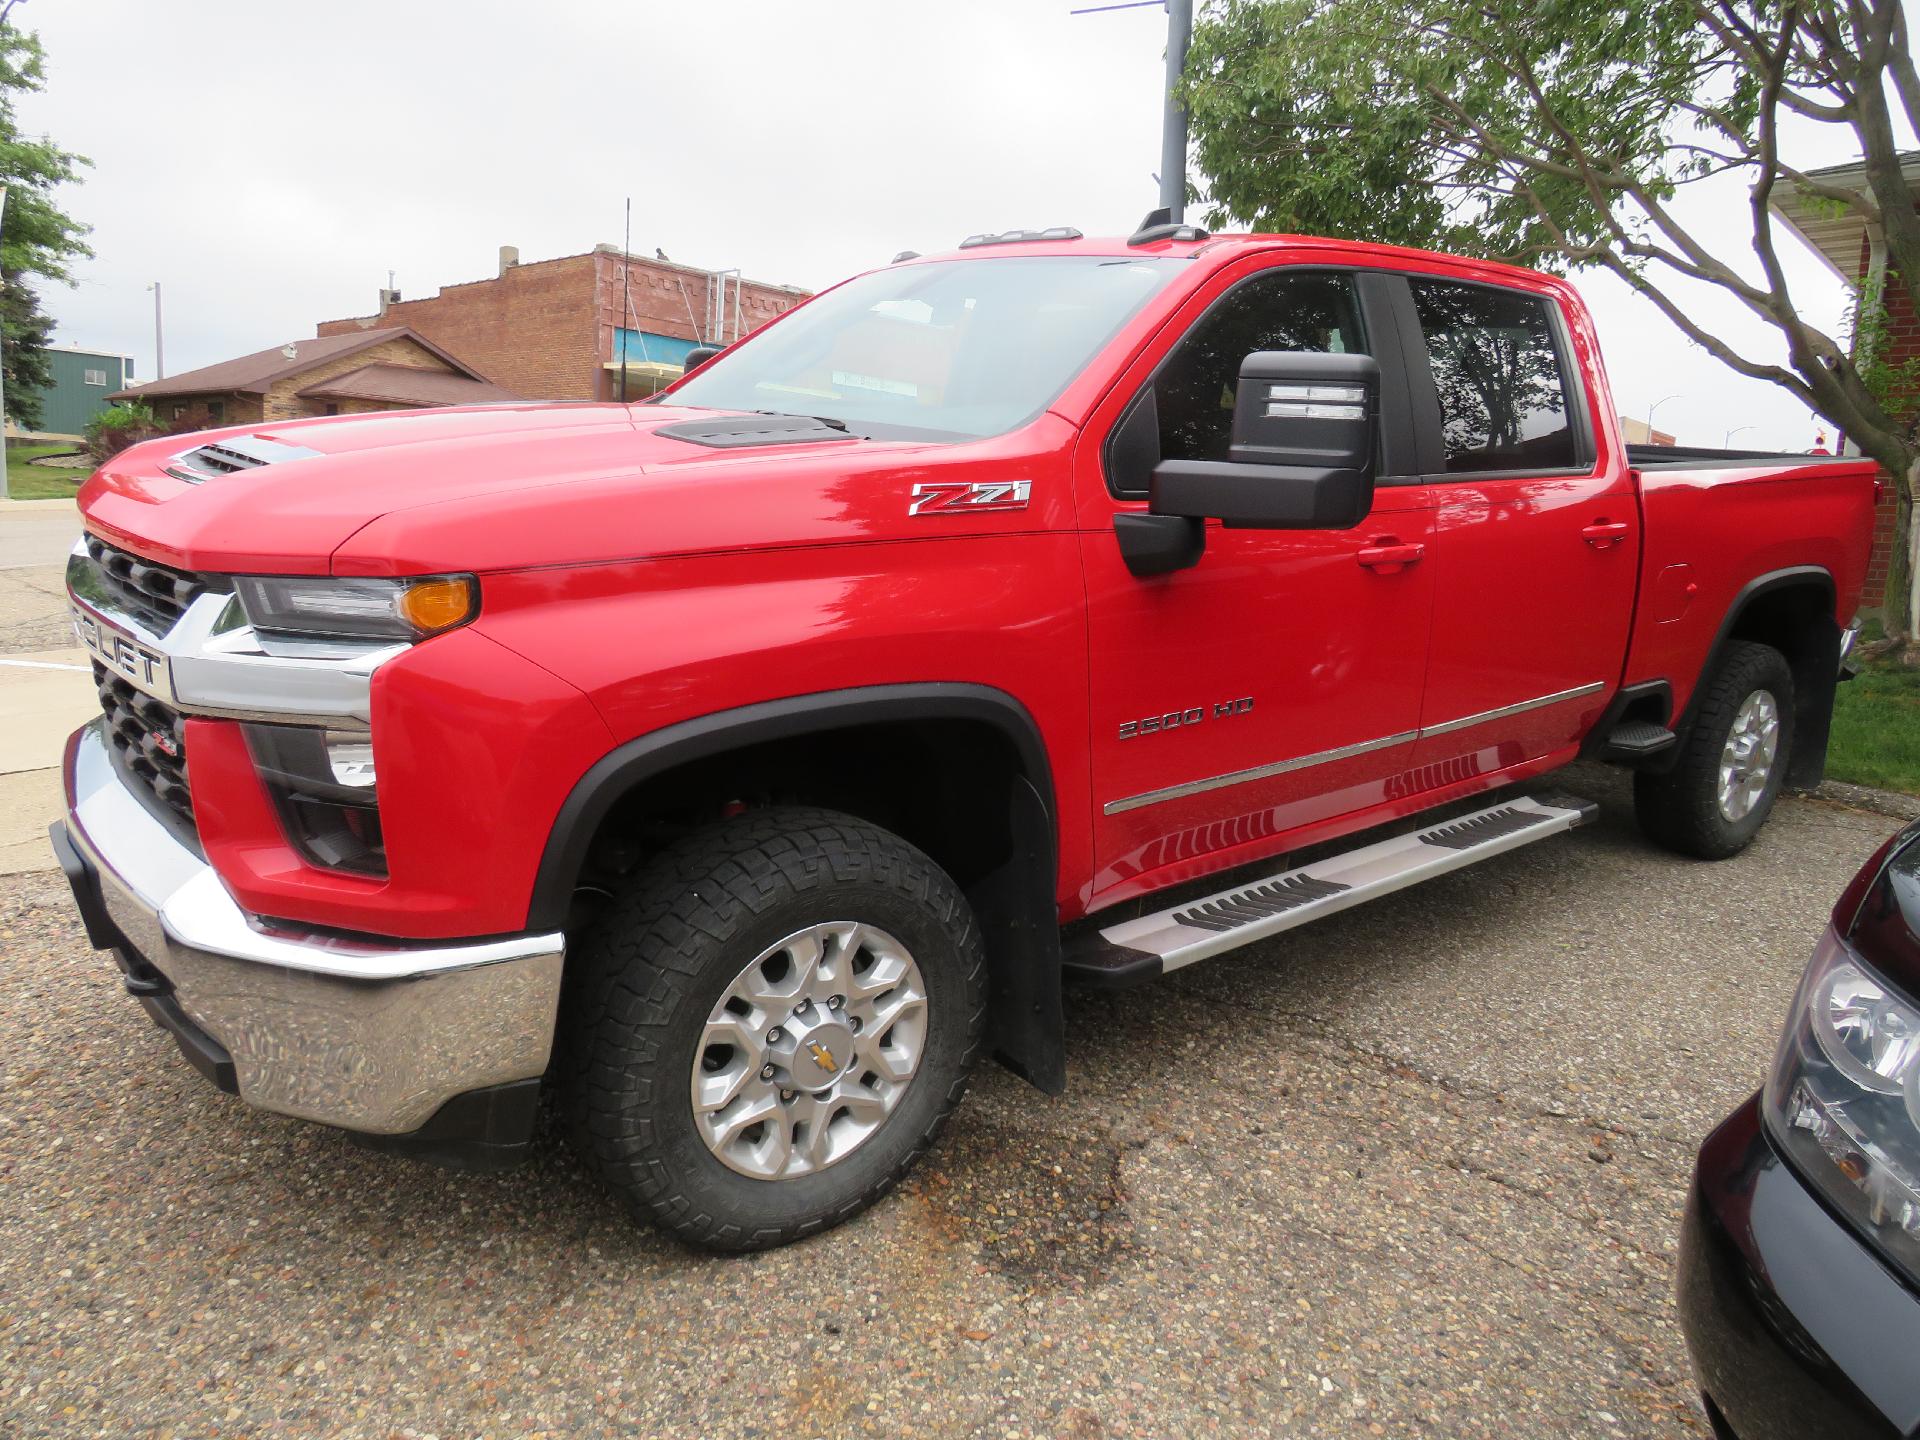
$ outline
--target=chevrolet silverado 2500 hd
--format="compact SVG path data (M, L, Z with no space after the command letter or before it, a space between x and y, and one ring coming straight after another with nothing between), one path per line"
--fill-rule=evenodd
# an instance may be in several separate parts
M718 1249L772 1245L842 1221L888 1190L923 1151L987 1050L1047 1090L1063 1086L1062 982L1136 983L1577 825L1588 807L1520 789L1584 753L1634 767L1638 814L1652 840L1695 857L1727 856L1754 836L1782 787L1819 779L1835 682L1865 570L1876 480L1866 462L1623 446L1588 314L1570 286L1542 274L1415 251L1158 224L1103 242L1066 229L993 235L853 279L786 314L644 404L526 404L248 424L128 449L86 482L68 588L104 712L70 739L56 848L95 946L112 951L129 990L209 1079L252 1104L451 1163L506 1164L526 1149L542 1084L557 1092L582 1154L635 1211Z

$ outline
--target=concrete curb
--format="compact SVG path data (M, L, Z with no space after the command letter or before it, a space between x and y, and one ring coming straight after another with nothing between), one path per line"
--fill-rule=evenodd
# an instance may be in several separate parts
M1810 794L1813 798L1906 821L1920 819L1920 797L1837 781L1827 780Z
M70 496L28 500L0 499L0 519L17 512L73 510L77 508L76 499Z

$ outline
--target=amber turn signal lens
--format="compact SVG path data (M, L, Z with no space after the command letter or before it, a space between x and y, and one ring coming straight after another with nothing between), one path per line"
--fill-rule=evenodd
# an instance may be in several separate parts
M460 624L471 617L476 606L473 582L464 577L446 577L424 580L409 586L396 598L395 607L400 616L422 634L434 634Z

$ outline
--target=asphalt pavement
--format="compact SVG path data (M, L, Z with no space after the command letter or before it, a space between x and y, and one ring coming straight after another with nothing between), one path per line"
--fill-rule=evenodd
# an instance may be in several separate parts
M1603 805L1600 822L1129 992L1070 997L1068 1095L1049 1100L991 1066L909 1185L864 1218L814 1241L758 1257L716 1260L630 1224L549 1134L530 1167L499 1178L464 1177L360 1150L336 1133L255 1112L207 1087L121 992L107 959L88 950L57 874L0 879L0 1434L17 1435L333 1436L1046 1437L1323 1436L1706 1437L1671 1304L1674 1237L1695 1145L1760 1080L1802 964L1840 887L1898 820L1888 814L1793 798L1744 856L1709 866L1657 853L1635 834L1623 776L1594 768L1561 779Z

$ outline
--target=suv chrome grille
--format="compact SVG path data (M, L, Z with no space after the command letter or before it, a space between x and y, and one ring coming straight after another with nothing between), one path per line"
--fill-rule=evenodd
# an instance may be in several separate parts
M111 595L158 635L165 635L195 598L215 588L205 577L152 562L112 546L89 534L85 541L88 554L93 558Z
M183 717L164 702L139 691L95 660L91 670L107 722L107 734L112 747L135 779L161 804L191 825L195 821L188 779Z

